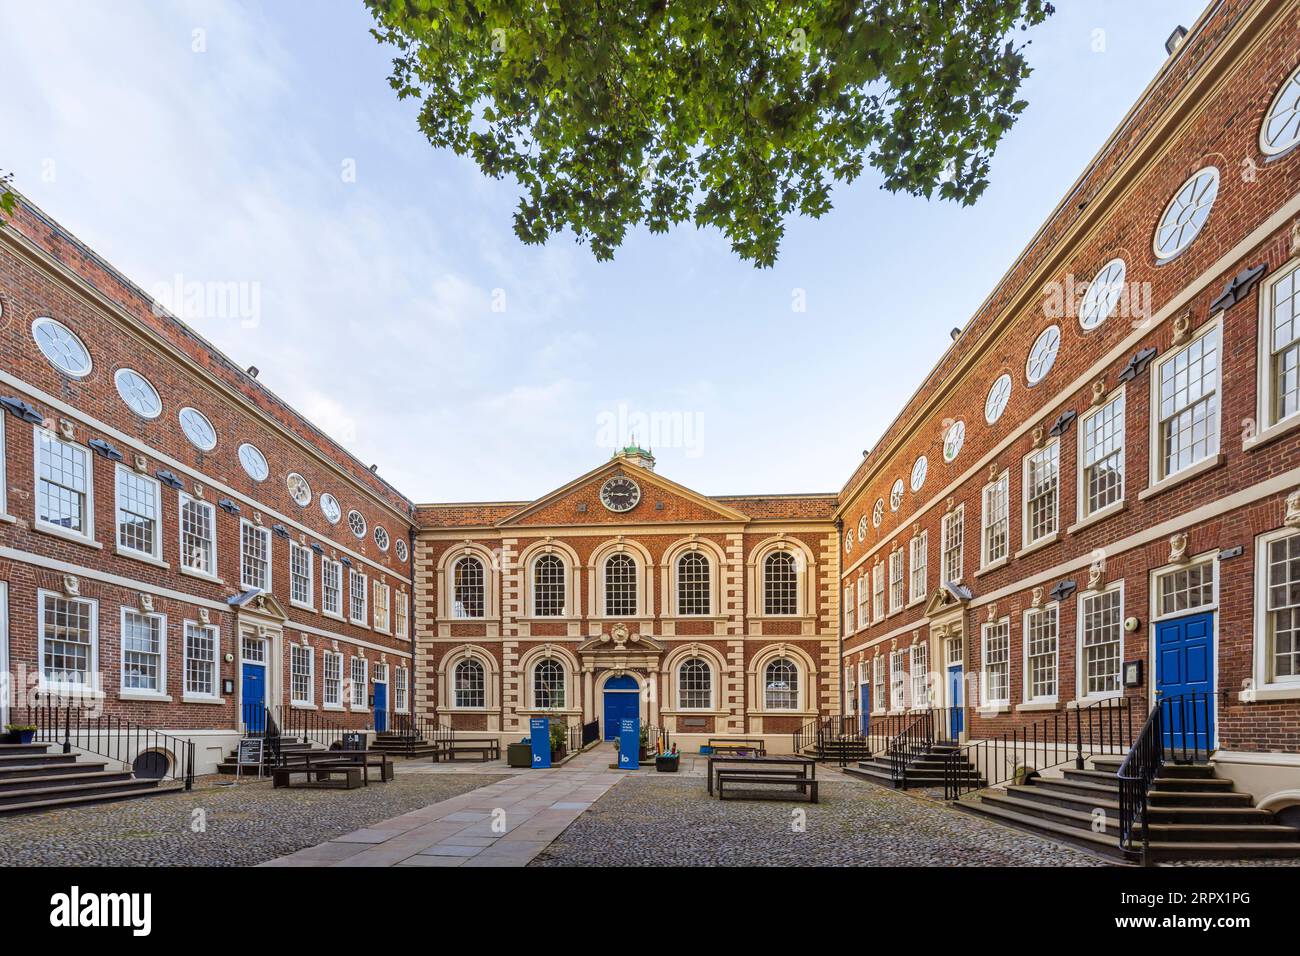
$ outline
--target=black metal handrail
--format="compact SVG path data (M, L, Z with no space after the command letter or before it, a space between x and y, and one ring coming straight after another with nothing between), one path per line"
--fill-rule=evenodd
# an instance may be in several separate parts
M398 737L406 749L408 758L414 756L416 748L424 744L432 744L441 751L444 740L450 739L451 733L450 729L434 721L414 714L390 712L388 725L392 736Z
M120 717L101 714L91 716L72 705L41 704L27 707L27 722L35 727L34 740L59 744L67 755L74 748L86 753L116 761L136 771L136 764L142 756L155 755L166 762L166 767L156 777L181 781L187 791L192 789L195 772L195 746L193 741L167 734ZM141 767L138 776L152 777L155 767Z
M298 709L281 705L277 710L276 724L282 737L295 737L305 743L317 746L322 749L342 749L345 735L363 732L355 728L350 728L334 721L317 711L308 709Z
M929 752L935 743L933 711L927 709L921 713L913 715L900 734L891 740L887 747L891 778L896 786L907 787L907 767L919 757Z
M582 725L581 747L584 748L600 739L600 724L599 719L595 719Z
M1130 856L1139 856L1144 864L1148 862L1150 837L1147 816L1148 797L1153 783L1168 760L1180 765L1207 761L1213 750L1212 719L1215 713L1215 694L1194 692L1161 699L1154 705L1119 769L1119 811L1120 845ZM1134 848L1135 833L1140 822L1141 848Z
M1084 769L1086 758L1104 755L1121 756L1133 742L1132 707L1130 698L1116 697L1054 713L996 736L981 739L949 752L944 763L944 795L946 800L956 800L968 793L1022 779L1047 769L1071 762L1079 769Z
M823 736L822 728L824 719L819 717L801 726L793 734L793 753L800 754L806 750L818 746Z

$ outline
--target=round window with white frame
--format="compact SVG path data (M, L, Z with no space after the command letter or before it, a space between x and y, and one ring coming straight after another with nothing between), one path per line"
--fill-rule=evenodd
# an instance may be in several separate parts
M1158 261L1168 261L1183 251L1192 243L1207 220L1217 196L1220 180L1219 170L1212 166L1207 166L1193 174L1179 189L1170 200L1159 220L1153 238L1153 251Z
M119 395L127 406L137 415L146 419L156 419L161 414L162 408L161 400L155 388L143 375L129 368L121 368L115 373L114 380Z
M1042 381L1050 372L1058 355L1061 339L1059 326L1053 325L1043 330L1031 348L1026 363L1026 378L1031 387Z
M987 424L994 424L1000 419L1008 404L1013 384L1010 374L1004 373L994 381L986 397L985 414Z
M911 473L910 480L910 487L913 492L919 492L924 485L928 472L928 456L922 455L915 460Z
M381 551L386 552L389 550L390 542L390 538L388 533L384 527L380 526L376 526L373 533L374 541Z
M394 548L396 556L400 562L406 563L408 557L408 548L404 539L398 537Z
M1274 156L1288 151L1300 141L1300 68L1297 68L1282 85L1265 115L1260 131L1260 148L1265 155Z
M204 414L191 407L184 407L179 413L178 418L183 431L188 440L200 451L211 451L216 447L217 438L214 427Z
M883 520L884 510L884 503L883 499L877 499L873 507L872 514L872 524L874 528L879 528Z
M950 463L956 459L960 452L964 443L965 426L963 420L957 420L948 429L945 435L943 450L945 462Z
M364 539L367 529L367 523L363 516L356 510L350 510L347 516L348 525L354 536L360 539Z
M309 483L303 476L297 473L290 473L286 479L286 485L294 502L303 508L309 505L312 499L312 494Z
M846 531L844 537L844 549L846 553L850 553L852 551L854 540L852 528L851 530Z
M867 518L865 514L860 517L858 524L858 539L860 543L865 542L868 526Z
M38 317L33 322L31 331L40 351L55 368L73 378L80 379L86 377L92 369L92 361L88 350L79 337L63 324L49 317Z
M901 478L896 479L891 488L890 499L890 510L895 512L899 510L903 499L904 491L904 484Z
M1078 318L1081 327L1085 330L1091 330L1100 326L1114 311L1122 296L1126 273L1126 264L1122 258L1115 258L1105 264L1089 285L1079 309Z
M266 480L269 475L269 466L265 457L261 451L250 443L244 443L239 447L238 456L241 464L248 475L255 481L260 482Z
M322 513L331 524L337 524L341 519L341 509L337 500L331 493L324 493L319 497L319 502Z

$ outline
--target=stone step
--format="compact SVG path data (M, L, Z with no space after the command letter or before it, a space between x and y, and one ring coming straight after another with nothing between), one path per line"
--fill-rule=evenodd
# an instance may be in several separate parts
M0 778L0 795L45 787L61 786L95 782L131 780L133 775L130 770L116 771L105 771L92 769L94 765L73 765L79 767L85 766L92 768L78 773L37 773L26 776L15 776Z
M1218 792L1173 791L1153 789L1148 792L1148 804L1154 807L1208 807L1253 806L1253 801L1249 794L1235 791Z
M1170 843L1177 842L1222 843L1280 843L1290 841L1300 842L1300 832L1291 827L1273 824L1206 824L1160 823L1150 822L1148 828L1152 842Z
M156 787L157 781L149 781L156 785L151 788L123 790L74 795L48 797L43 799L33 799L27 802L0 805L0 816L43 811L58 808L99 804L151 797L172 791Z
M4 754L0 755L0 770L7 767L37 765L49 763L62 763L75 762L77 758L75 753L64 754L60 752L46 752L30 751Z
M978 800L962 800L955 804L958 808L977 815L993 819L1018 829L1022 829L1081 846L1114 859L1125 859L1116 833L1094 833L1088 829L1034 815L1003 803L985 801L986 795L982 795Z
M1232 792L1234 783L1229 779L1216 777L1202 778L1163 775L1162 771L1162 775L1155 778L1152 783L1152 788L1167 791L1174 791L1204 793L1211 793Z
M9 764L0 766L0 782L16 777L24 777L38 775L49 775L72 774L102 770L107 766L106 762L79 762L75 755L60 756L63 760Z
M46 786L14 791L0 792L0 812L13 805L24 805L37 801L85 796L131 794L144 790L155 789L159 782L155 779L136 779L129 777L125 780L104 780L93 782L82 781L64 785L60 777L48 782Z

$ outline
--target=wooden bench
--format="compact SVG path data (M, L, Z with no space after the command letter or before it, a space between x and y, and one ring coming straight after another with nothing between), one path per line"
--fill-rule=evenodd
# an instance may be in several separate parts
M326 750L282 754L277 767L295 772L355 768L361 773L363 786L368 786L371 781L370 768L378 768L380 782L391 782L394 777L394 765L386 753L375 751Z
M771 756L711 755L707 763L707 790L711 796L714 791L715 766L718 774L735 771L742 777L774 776L789 780L803 779L814 780L816 773L816 762L810 758L799 756Z
M497 738L455 738L447 742L444 756L447 761L455 761L459 753L472 754L479 754L479 762L487 762L491 760L500 759L500 744Z
M818 781L791 771L774 771L766 773L720 770L717 776L718 799L727 799L727 784L732 783L731 799L737 799L737 789L744 794L743 799L794 799L796 792L809 803L818 803ZM753 786L775 786L785 788L771 793L759 793L752 790Z
M364 767L353 764L337 765L327 762L314 763L307 761L302 761L289 765L277 766L272 773L274 788L289 787L299 787L329 789L353 789L367 785L364 780ZM292 782L293 775L305 775L306 781L296 785Z
M767 756L764 742L758 739L730 738L709 738L707 745L714 754L736 754L753 753L759 756Z

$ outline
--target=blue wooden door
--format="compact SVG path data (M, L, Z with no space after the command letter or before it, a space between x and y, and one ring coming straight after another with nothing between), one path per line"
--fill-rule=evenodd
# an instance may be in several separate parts
M860 732L864 737L869 733L870 701L870 684L863 683L859 685L859 700Z
M634 678L626 676L611 678L606 684L604 690L604 740L617 739L622 718L638 718L640 698L639 688Z
M1155 632L1157 701L1165 705L1166 746L1176 748L1180 754L1184 748L1207 755L1214 742L1213 668L1214 652L1213 642L1214 620L1213 611L1157 623Z
M266 670L265 665L245 662L242 666L241 704L243 712L243 722L246 733L259 734L265 731L265 682Z
M960 663L949 667L948 671L950 716L949 723L949 732L951 740L958 740L964 728L964 678L963 667Z
M387 717L387 683L374 683L374 729L378 732L386 731Z

